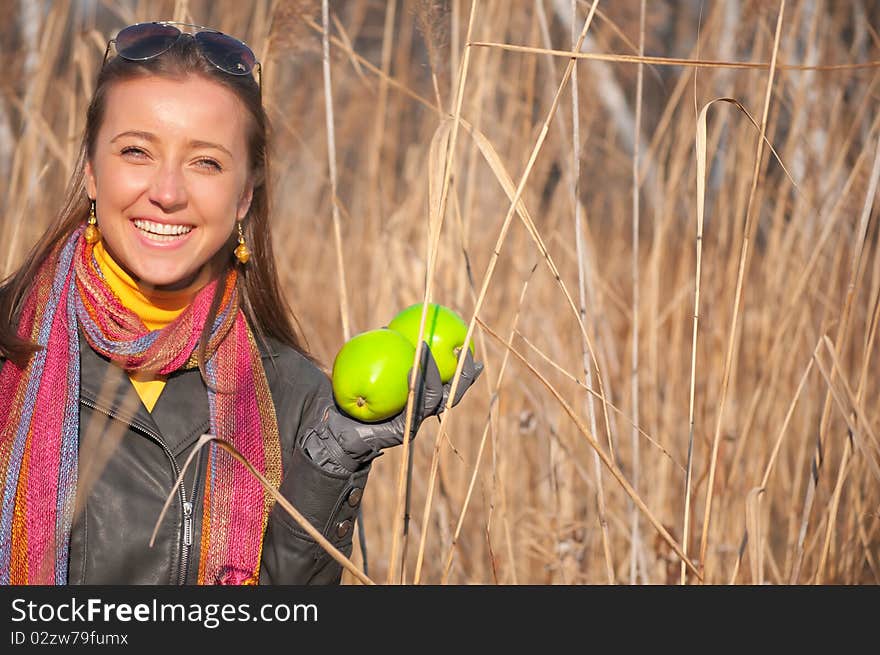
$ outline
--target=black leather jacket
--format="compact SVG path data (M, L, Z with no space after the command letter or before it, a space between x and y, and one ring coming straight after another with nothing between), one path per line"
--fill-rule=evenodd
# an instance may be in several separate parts
M205 384L198 369L172 373L151 414L144 408L126 374L90 348L81 337L80 459L78 471L77 512L71 534L68 580L70 584L195 584L197 580L207 448L197 466L191 465L160 526L152 549L148 542L165 500L197 439L209 429L209 407ZM327 407L332 393L328 377L299 352L272 340L261 354L276 412L282 450L283 478L280 491L336 547L350 557L355 518L370 466L348 475L331 474L318 466L302 450L303 439L320 423L319 407ZM340 582L341 568L277 503L270 514L263 544L260 584L332 584Z

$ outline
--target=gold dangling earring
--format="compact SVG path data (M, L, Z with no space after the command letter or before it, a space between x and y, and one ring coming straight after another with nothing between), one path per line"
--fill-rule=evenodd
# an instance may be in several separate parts
M85 239L89 244L93 245L99 241L101 237L100 229L97 227L96 210L96 203L94 199L91 202L90 212L86 229L84 235Z
M238 228L238 245L234 251L234 255L241 264L246 264L250 258L251 253L245 244L242 228L242 224L239 220L237 224Z

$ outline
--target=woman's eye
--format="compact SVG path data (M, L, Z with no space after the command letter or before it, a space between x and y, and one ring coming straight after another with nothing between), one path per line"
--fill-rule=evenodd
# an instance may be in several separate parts
M129 146L121 149L121 154L126 156L141 157L145 157L147 153L141 148L134 146Z
M196 166L207 169L218 172L222 171L221 165L215 160L208 158L201 158L196 161Z

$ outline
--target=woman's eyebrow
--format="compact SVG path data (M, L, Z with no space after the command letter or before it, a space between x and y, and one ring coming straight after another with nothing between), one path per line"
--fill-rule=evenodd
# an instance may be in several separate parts
M110 143L113 143L124 137L137 137L154 143L157 140L155 135L149 132L133 130L129 130L120 133L111 139Z
M155 142L158 140L155 134L149 132L134 130L130 130L119 133L109 141L113 143L124 137L134 137L143 139L150 142ZM220 150L230 157L233 157L232 153L224 146L216 143L202 140L190 140L188 144L192 148L212 148Z
M231 158L233 157L232 153L225 147L219 144L211 142L200 140L191 140L189 143L190 147L195 148L212 148L217 149L227 154Z

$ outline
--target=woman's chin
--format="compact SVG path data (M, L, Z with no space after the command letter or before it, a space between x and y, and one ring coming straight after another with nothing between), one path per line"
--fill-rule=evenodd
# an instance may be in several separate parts
M142 275L136 275L139 283L142 287L148 287L158 291L177 291L189 288L206 276L204 269L204 267L195 271L144 270ZM207 282L206 278L203 283Z

